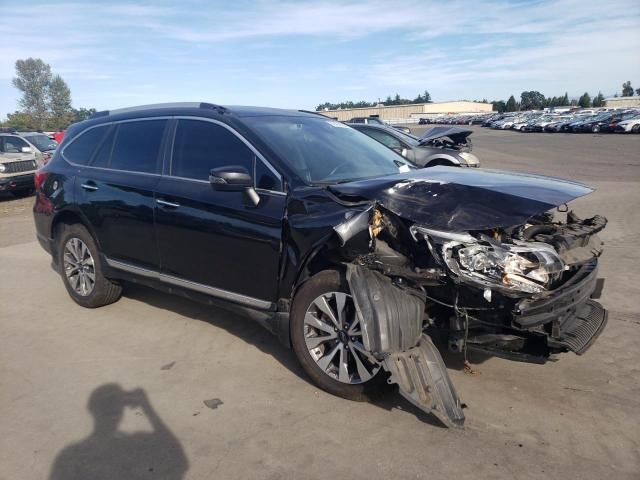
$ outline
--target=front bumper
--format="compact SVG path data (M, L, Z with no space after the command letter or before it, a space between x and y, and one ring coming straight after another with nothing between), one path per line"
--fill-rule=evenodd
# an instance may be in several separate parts
M0 178L0 191L10 191L27 189L34 188L34 173L32 173Z
M544 298L534 300L526 299L519 302L514 313L513 322L518 329L536 331L547 335L547 343L550 349L557 351L572 351L578 354L584 353L593 343L606 326L608 315L606 310L598 303L591 299L599 297L605 280L598 278L597 259L593 259L582 266L571 279Z

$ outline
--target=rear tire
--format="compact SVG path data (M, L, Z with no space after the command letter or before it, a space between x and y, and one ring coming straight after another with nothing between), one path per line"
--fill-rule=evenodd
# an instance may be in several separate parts
M305 322L305 317L317 299L336 293L342 293L350 297L348 284L343 274L335 270L325 270L313 276L302 285L297 292L292 303L290 319L290 333L293 349L301 365L314 384L328 393L344 398L357 401L363 401L381 394L390 388L386 381L388 374L378 365L371 369L372 376L368 380L357 383L346 383L337 379L319 365L323 358L328 356L339 341L338 338L323 343L324 355L314 359L308 344L309 340L320 336L311 336L313 332L309 333L309 324ZM327 323L319 333L323 336L327 335L325 327L331 329L332 325ZM355 380L355 358L351 358L352 372ZM367 368L371 366L366 360L360 360ZM329 363L329 370L334 367ZM337 355L338 364L341 357Z
M88 308L96 308L110 304L118 300L122 293L122 286L104 277L99 255L99 250L93 238L86 228L80 224L64 225L60 233L57 245L57 259L64 285L72 299L81 306Z
M640 125L634 125L631 130L632 133L640 133Z
M591 131L592 129L592 133L599 133L600 131L600 126L596 125L593 125Z

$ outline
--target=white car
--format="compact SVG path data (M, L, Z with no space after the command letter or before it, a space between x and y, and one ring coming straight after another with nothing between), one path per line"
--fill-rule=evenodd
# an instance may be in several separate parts
M640 115L635 116L635 117L619 122L616 126L614 130L615 132L628 133L640 133Z

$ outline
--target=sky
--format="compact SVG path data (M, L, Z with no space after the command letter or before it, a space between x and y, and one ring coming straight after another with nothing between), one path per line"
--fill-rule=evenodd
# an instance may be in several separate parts
M311 109L326 101L364 100L373 101L397 93L410 99L427 89L434 101L518 98L523 90L537 90L548 96L602 92L607 96L621 91L622 82L630 80L635 89L640 87L640 0L438 1L420 0L396 1L285 1L270 0L222 2L193 0L144 2L140 1L61 2L0 0L0 119L18 108L19 93L11 84L16 59L41 58L66 80L71 90L74 107L109 109L160 102L189 101Z

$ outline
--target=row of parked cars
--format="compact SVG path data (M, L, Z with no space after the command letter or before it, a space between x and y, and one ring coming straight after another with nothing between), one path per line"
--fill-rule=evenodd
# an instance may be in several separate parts
M46 134L41 132L20 132L10 129L2 129L0 133L0 192L9 192L19 196L32 193L34 189L34 174L36 169L44 165L51 159L58 144Z
M497 115L486 119L481 125L498 129L511 129L526 132L563 132L582 133L586 132L597 133L605 132L634 133L640 133L640 110L634 109L626 110L596 111L582 111L574 113L561 114L534 112L530 112L517 115Z
M504 130L515 130L525 132L550 132L581 133L585 132L598 133L606 132L611 133L640 133L640 109L613 109L605 110L589 109L563 113L535 111L477 115L450 115L429 119L420 119L420 124L477 125Z

